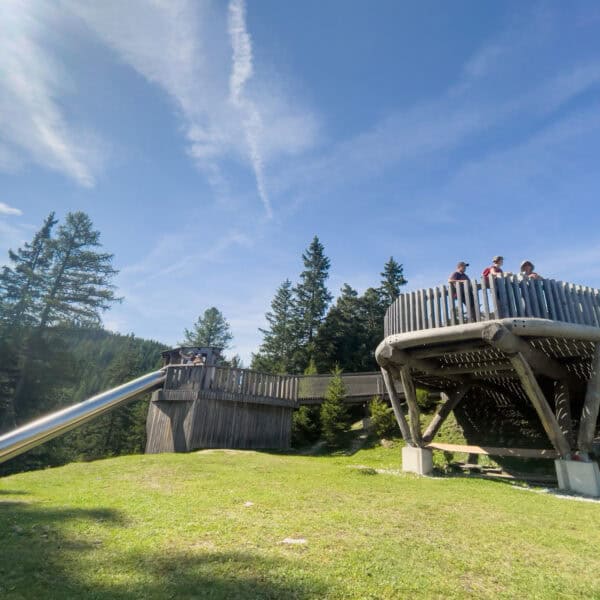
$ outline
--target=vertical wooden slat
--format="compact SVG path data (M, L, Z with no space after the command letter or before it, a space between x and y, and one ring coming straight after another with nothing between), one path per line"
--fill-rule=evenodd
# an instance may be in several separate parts
M435 302L433 289L429 287L427 293L427 297L429 316L429 328L438 328L437 319L436 302Z
M518 300L515 293L515 289L513 280L513 276L507 276L503 278L505 284L507 295L509 310L509 316L514 317L520 316L520 308L518 305Z
M549 310L549 318L553 320L558 320L555 303L554 301L553 286L554 283L553 280L545 279L543 283L545 295Z
M576 319L574 311L574 307L572 307L568 294L567 283L560 281L556 283L559 290L559 294L561 298L561 303L563 307L563 314L566 322L576 323Z
M466 322L473 322L473 310L471 294L470 289L470 281L462 281L461 286L463 290L464 297L466 309Z
M528 281L526 278L522 278L519 283L521 290L521 296L523 303L523 308L525 316L530 317L535 317L531 297L529 291Z
M453 324L453 320L451 317L451 309L449 306L451 295L449 292L449 289L447 285L441 285L441 300L442 306L444 313L444 320L445 326L449 326Z
M565 321L565 316L560 294L558 282L553 281L552 291L556 310L556 320Z
M439 327L443 326L444 320L442 303L443 299L442 300L441 286L437 286L435 289L436 301L435 299L436 304L436 308L438 316L438 325Z
M530 300L532 308L532 316L540 318L542 317L542 313L541 309L539 305L538 298L535 288L535 281L528 279L524 281L528 290Z
M499 318L503 319L511 316L508 306L508 298L506 294L506 286L504 282L504 277L495 277L491 274L492 281L498 293L498 307L500 310L500 314Z
M541 313L539 317L549 319L549 312L544 293L543 292L542 281L538 280L530 280L537 298Z
M590 325L597 327L600 326L600 321L597 313L595 309L594 298L594 290L588 287L587 286L584 290L585 297L588 304L588 308L591 316L591 321Z
M462 283L463 282L459 281L455 283L457 296L456 309L456 313L460 324L464 324L463 313L463 288Z
M485 320L491 320L490 309L488 294L488 289L489 285L485 278L482 277L481 282L481 290L485 315Z
M477 322L481 321L480 303L479 294L479 289L480 287L477 280L473 279L471 283L472 295L474 305L473 307L475 318Z

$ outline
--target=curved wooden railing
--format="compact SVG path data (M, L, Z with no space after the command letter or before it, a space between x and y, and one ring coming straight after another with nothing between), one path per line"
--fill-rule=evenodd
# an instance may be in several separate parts
M388 309L385 316L384 329L385 336L394 334L504 318L534 317L590 326L600 327L600 290L549 279L540 280L524 279L519 276L491 277L486 280L463 281L401 294Z

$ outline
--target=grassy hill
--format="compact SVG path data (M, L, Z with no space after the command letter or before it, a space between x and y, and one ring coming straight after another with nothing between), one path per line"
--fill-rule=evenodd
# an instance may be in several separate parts
M506 483L470 478L420 478L398 473L399 448L364 449L351 456L312 457L237 451L207 451L184 455L126 456L0 478L0 595L3 599L38 598L156 599L173 598L299 598L515 598L600 597L600 559L597 550L600 540L600 504L576 501L523 490Z

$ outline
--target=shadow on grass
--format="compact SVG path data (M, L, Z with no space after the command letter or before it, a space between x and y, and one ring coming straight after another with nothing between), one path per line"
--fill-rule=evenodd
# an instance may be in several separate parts
M110 509L44 508L38 504L0 499L0 597L4 600L30 598L92 598L100 600L117 600L179 598L186 599L298 599L319 598L326 595L326 586L291 559L268 557L247 552L221 552L192 547L183 550L155 547L144 555L122 546L114 553L104 548L104 540L110 527L127 525L122 513Z

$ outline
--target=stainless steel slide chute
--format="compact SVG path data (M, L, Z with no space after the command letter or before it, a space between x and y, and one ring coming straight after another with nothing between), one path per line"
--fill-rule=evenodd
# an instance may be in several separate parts
M142 376L117 387L92 397L84 401L43 417L5 434L0 437L0 463L27 451L45 442L85 423L127 402L140 394L160 387L164 381L166 373L163 369Z

